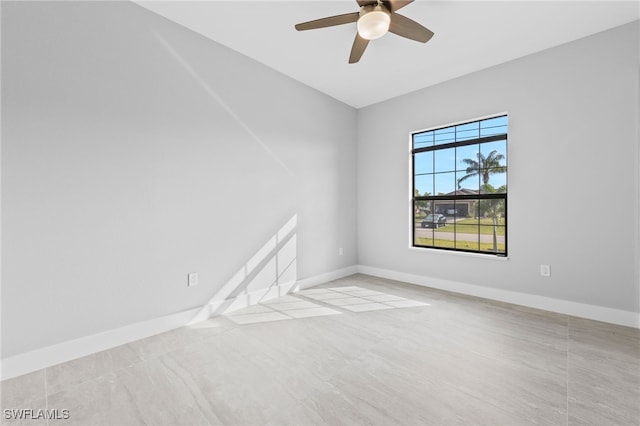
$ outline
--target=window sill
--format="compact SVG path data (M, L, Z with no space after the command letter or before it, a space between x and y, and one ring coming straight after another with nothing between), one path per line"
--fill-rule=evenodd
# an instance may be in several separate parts
M449 255L458 256L478 258L491 260L504 261L508 261L510 258L507 256L498 256L490 254L474 253L449 250L431 249L433 248L419 247L409 246L409 250L424 253Z

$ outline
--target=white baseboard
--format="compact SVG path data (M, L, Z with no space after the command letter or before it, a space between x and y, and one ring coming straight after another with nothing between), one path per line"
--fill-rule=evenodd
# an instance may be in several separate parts
M333 271L297 281L298 290L300 290L308 288L325 283L345 277L358 273L358 267L354 265Z
M68 341L27 352L2 359L0 363L1 369L0 373L2 380L18 376L108 349L180 327L188 323L201 309L196 308L137 323Z
M258 303L279 297L292 292L297 291L298 287L297 281L277 284L265 289L256 290L251 292L244 292L234 297L223 300L215 300L202 307L192 318L187 324L192 324L206 320L210 317L223 314L254 305Z
M3 380L15 377L85 356L194 323L206 320L210 317L246 307L293 292L357 273L357 266L350 267L287 283L280 283L267 289L243 293L229 299L211 301L207 305L149 320L68 341L5 358L0 361L0 378Z
M283 295L325 283L357 273L358 271L356 266L348 267L303 279L281 284L249 293L243 293L231 299L211 302L202 309L189 323L194 323L203 321L212 316L222 314L251 306L264 301L283 296Z
M563 314L636 328L640 328L640 313L626 311L541 296L481 286L459 282L406 273L362 265L358 265L357 269L360 273L422 286L469 295Z

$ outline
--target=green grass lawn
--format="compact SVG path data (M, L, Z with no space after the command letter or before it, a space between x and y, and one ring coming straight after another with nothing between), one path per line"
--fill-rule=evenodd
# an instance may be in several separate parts
M493 251L493 243L487 243L481 242L478 248L478 243L476 242L447 240L443 239L435 239L418 237L414 240L416 245L431 247L435 247L454 248L470 250ZM504 243L498 243L498 252L505 252L505 247Z

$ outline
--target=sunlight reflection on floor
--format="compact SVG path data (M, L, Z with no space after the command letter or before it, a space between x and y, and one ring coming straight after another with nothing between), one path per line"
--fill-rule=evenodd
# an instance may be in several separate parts
M405 298L355 286L310 289L291 294L226 314L228 318L237 324L247 324L312 317L340 314L346 311L355 312L373 311L386 309L428 306L428 304Z

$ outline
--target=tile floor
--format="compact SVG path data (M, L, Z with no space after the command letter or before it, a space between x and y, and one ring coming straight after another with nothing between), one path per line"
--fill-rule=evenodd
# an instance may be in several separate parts
M2 424L79 425L321 425L467 425L640 425L640 334L638 330L429 289L363 275L356 275L202 322L1 382ZM7 410L48 410L68 419L7 420Z

